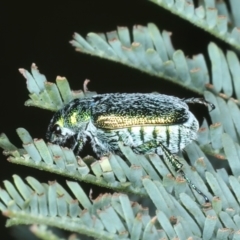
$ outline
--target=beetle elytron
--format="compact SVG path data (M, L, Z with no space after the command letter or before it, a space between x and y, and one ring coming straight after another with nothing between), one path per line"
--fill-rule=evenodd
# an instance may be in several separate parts
M182 169L182 165L172 154L178 152L191 142L197 138L197 132L199 128L199 124L196 118L189 110L187 103L198 103L206 105L214 109L214 105L202 99L197 98L193 98L182 100L176 97L156 93L144 94L139 93L127 94L116 94L100 94L87 98L77 99L73 100L62 109L55 113L49 125L46 136L48 141L63 146L69 145L78 155L89 139L94 152L99 157L110 152L118 154L121 154L118 144L120 140L126 145L131 147L134 152L139 154L156 153L160 156L164 154L176 171L180 172L190 185L194 189L205 198L205 202L209 202L208 198L186 177Z

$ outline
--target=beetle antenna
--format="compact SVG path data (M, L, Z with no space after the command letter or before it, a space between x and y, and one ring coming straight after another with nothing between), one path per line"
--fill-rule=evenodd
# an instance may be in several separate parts
M206 100L202 98L189 98L187 99L181 99L186 103L196 103L205 105L207 107L209 106L210 107L210 111L208 112L210 112L215 109L215 105L213 103L209 102Z

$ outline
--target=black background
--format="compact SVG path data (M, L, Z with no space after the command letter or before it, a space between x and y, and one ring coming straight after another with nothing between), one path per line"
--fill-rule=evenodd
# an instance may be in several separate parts
M0 58L0 132L6 133L13 143L19 147L22 145L15 131L19 127L26 128L34 138L44 138L52 113L42 109L25 107L24 102L29 98L24 79L18 72L18 68L24 68L30 70L31 63L36 63L41 73L45 74L48 81L54 82L57 75L66 76L74 90L81 89L84 79L90 79L89 89L99 93L114 92L150 92L155 91L180 97L199 97L195 93L187 91L179 86L170 83L162 79L157 78L119 64L87 55L75 52L69 43L75 31L85 37L88 32L104 32L115 30L117 26L128 26L131 30L134 24L145 25L149 22L153 22L162 30L164 29L173 33L172 38L175 49L182 49L188 57L201 52L205 54L209 41L219 42L209 34L148 1L140 0L111 1L107 0L97 1L83 0L81 1L68 1L64 3L49 1L45 3L29 2L14 3L1 1L0 6L0 29L1 33ZM12 174L17 174L23 178L30 175L41 181L56 180L61 181L61 177L21 166L17 166L8 162L4 156L0 154L0 186L3 186L2 181L6 179L12 180ZM207 110L195 104L191 109L200 121L207 115ZM4 227L6 217L0 216L1 231L0 236L5 236L4 239L11 239L9 230Z

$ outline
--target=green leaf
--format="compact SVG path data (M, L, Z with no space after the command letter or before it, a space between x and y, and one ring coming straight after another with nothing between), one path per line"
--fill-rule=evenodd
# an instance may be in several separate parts
M102 34L90 33L87 36L85 41L79 34L75 33L71 42L71 43L76 49L82 53L86 53L118 62L145 72L149 74L157 76L181 85L201 94L205 88L205 83L209 83L209 79L205 61L201 54L197 55L192 59L186 58L181 50L175 51L171 42L169 33L165 31L161 33L155 24L149 23L147 27L137 25L133 27L133 39L131 39L129 30L125 27L120 27L115 31L106 33L106 38L101 38ZM89 45L92 46L90 49Z
M149 23L147 27L136 25L132 31L125 27L120 27L115 31L105 33L89 33L85 39L76 33L71 43L79 51L122 63L155 76L166 79L205 96L206 100L214 104L216 108L210 112L211 126L205 119L198 133L198 143L193 142L186 147L184 156L190 161L193 168L190 168L183 158L178 157L183 165L183 171L193 184L198 188L210 199L211 203L204 203L204 199L195 191L192 192L185 180L175 172L169 162L164 162L164 156L150 155L136 155L131 149L119 144L124 157L110 154L98 160L90 156L83 159L73 154L72 150L50 143L46 144L43 139L34 139L23 127L17 130L24 149L19 149L12 144L4 133L0 138L0 146L10 162L24 165L114 190L119 193L100 195L94 200L86 194L77 182L68 181L67 185L71 193L57 182L41 183L32 177L27 177L26 182L14 174L12 184L9 180L4 181L4 189L0 189L0 209L9 219L7 225L32 224L44 224L45 226L32 227L32 231L41 239L48 239L48 236L58 239L53 233L47 230L46 226L53 226L99 239L159 239L163 238L196 239L238 239L240 224L240 194L239 177L240 145L239 108L240 90L240 64L236 53L228 50L226 54L214 43L210 43L208 49L211 65L211 74L207 67L206 61L201 53L191 59L186 57L183 50L174 50L168 31L160 31L155 24ZM193 1L177 0L166 0L158 1L152 0L173 13L186 19L233 46L240 49L239 14L239 5L237 1L230 0L231 12L224 1L217 2L209 0L201 1L204 5L195 7ZM25 104L29 106L35 106L54 111L58 110L75 98L89 97L97 93L87 91L87 79L84 84L83 91L72 91L66 78L57 76L56 83L47 82L45 77L33 63L30 72L24 69L19 70L26 79L30 98ZM232 176L224 169L215 170L208 159L208 155L223 160L228 160ZM132 202L133 197L144 206L150 207L151 214L137 202Z
M18 70L24 77L27 81L27 88L30 94L30 98L25 103L26 106L33 106L53 111L56 111L62 108L66 104L72 100L76 98L81 98L97 94L94 92L84 92L80 90L78 91L71 91L67 79L63 77L57 77L56 81L57 85L51 82L47 82L45 76L39 73L36 66L33 62L31 69L32 75L26 70L22 68ZM87 84L89 80L85 80L85 84Z
M240 25L240 19L239 15L240 9L238 0L231 0L230 3L231 7L231 11L228 10L227 4L223 1L204 1L203 6L198 4L195 8L193 1L179 0L171 0L173 1L165 0L148 0L162 7L176 15L182 18L203 29L218 38L227 43L231 46L240 49L240 32L238 28ZM202 1L198 2L202 4ZM227 23L230 22L230 24Z

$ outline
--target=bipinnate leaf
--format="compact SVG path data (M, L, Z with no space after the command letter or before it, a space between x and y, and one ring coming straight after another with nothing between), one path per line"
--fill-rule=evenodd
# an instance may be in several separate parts
M80 52L89 54L110 60L118 62L145 72L149 74L154 75L173 82L201 94L205 88L205 84L209 82L209 76L204 58L202 54L198 54L191 59L186 57L183 51L174 49L170 37L171 34L165 31L160 32L155 24L149 23L147 27L139 25L134 25L132 32L133 39L131 39L129 29L125 27L118 27L116 31L112 31L105 34L93 33L89 33L85 39L77 33L74 34L71 44Z
M164 8L174 14L180 17L201 28L218 38L224 41L233 47L240 49L240 29L239 31L240 23L240 16L239 18L240 6L238 0L231 0L229 1L231 9L230 12L226 1L201 1L197 2L184 0L148 0Z

